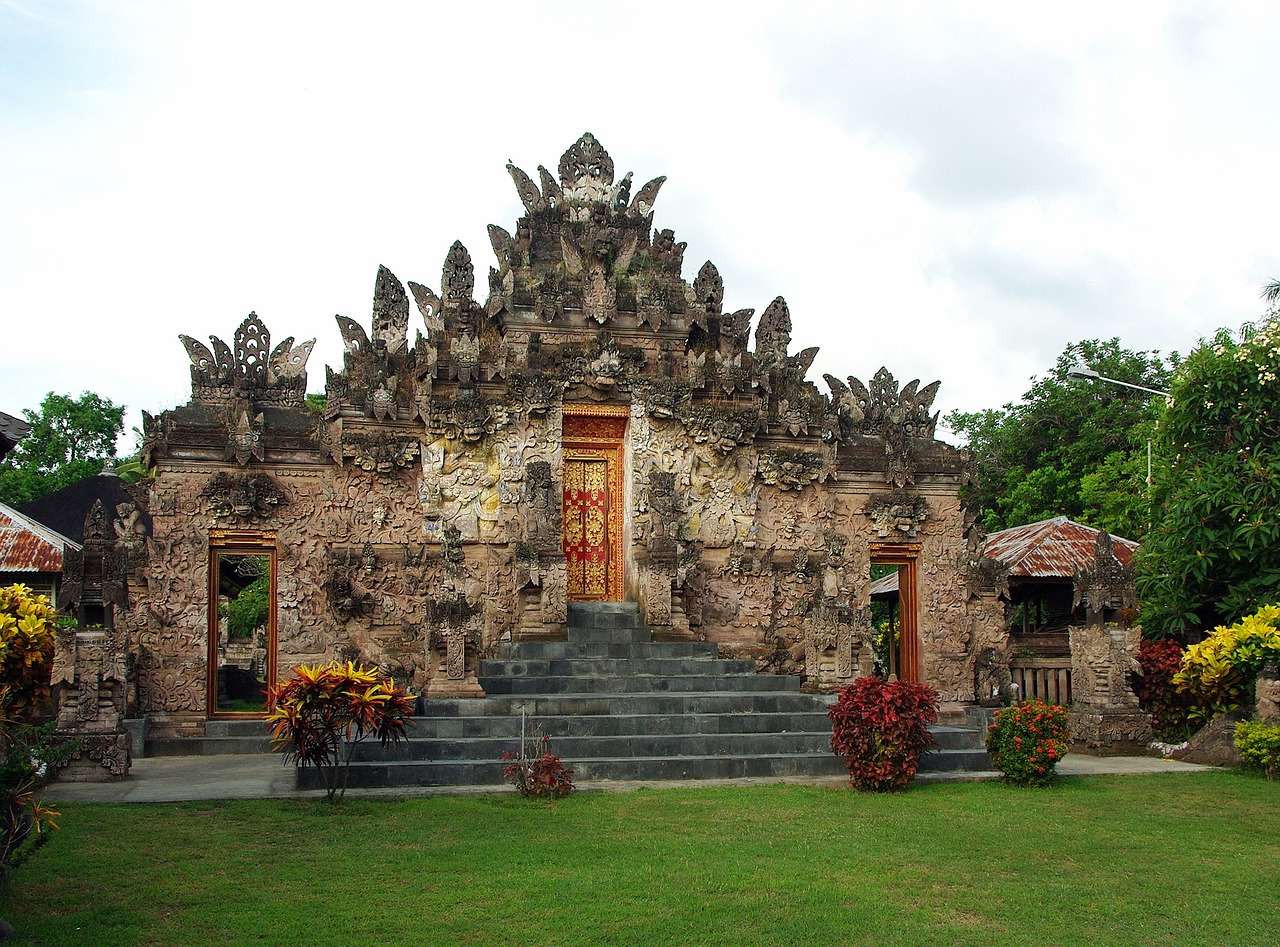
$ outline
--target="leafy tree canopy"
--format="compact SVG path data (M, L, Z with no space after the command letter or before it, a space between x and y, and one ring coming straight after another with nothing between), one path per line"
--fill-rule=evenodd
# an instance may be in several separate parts
M124 406L118 406L94 393L84 392L78 399L50 392L43 401L38 412L27 409L22 412L32 429L0 464L0 502L16 506L60 489L76 481L100 472L106 459L114 456L116 440L123 430Z
M1172 396L1156 435L1157 461L1154 492L1158 517L1139 556L1138 590L1143 602L1143 625L1147 635L1196 638L1199 631L1235 622L1266 604L1280 601L1280 404L1280 322L1273 313L1259 326L1248 325L1237 335L1225 329L1196 348L1178 370L1172 382Z
M1035 380L1020 402L978 412L950 411L944 421L974 452L980 479L973 496L983 509L986 528L996 530L1062 515L1131 539L1141 539L1150 517L1147 484L1147 445L1160 407L1149 396L1106 383L1071 380L1066 373L1080 363L1107 377L1150 388L1166 390L1178 356L1125 349L1116 338L1107 341L1087 340L1068 345L1047 375Z

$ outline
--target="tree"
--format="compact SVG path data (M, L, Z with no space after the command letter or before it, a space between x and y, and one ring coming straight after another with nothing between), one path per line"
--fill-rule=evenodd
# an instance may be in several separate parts
M1272 312L1259 326L1247 325L1236 335L1225 329L1196 348L1178 370L1172 382L1171 397L1156 437L1157 461L1154 495L1159 515L1139 556L1138 591L1143 603L1143 630L1151 637L1199 638L1199 631L1236 622L1266 604L1280 601L1280 398L1280 322Z
M984 512L985 525L992 531L1064 514L1128 538L1140 538L1150 517L1146 479L1147 444L1159 409L1148 397L1115 386L1070 380L1066 373L1080 362L1108 377L1156 389L1165 389L1178 356L1124 349L1118 339L1081 341L1068 346L1048 373L1033 383L1020 402L977 412L950 412L944 420L975 454L980 479L972 494Z
M114 456L116 440L123 431L124 406L116 406L111 401L91 392L84 392L78 399L50 392L43 401L38 412L23 410L25 419L32 429L0 464L0 502L15 506L34 500L101 471L105 460Z

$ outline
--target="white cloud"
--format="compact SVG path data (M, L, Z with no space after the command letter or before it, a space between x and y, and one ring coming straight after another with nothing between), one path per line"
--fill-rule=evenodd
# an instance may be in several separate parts
M1277 157L1275 17L1267 7L1176 4L1086 8L1067 14L1029 5L739 5L732 10L666 2L632 10L583 3L434 5L72 3L0 6L0 77L6 133L0 156L0 306L5 316L0 411L34 407L45 392L90 390L153 411L186 399L188 379L178 334L227 336L254 309L278 337L319 338L310 366L313 390L341 354L333 313L367 319L377 265L433 286L450 242L461 238L476 259L480 287L491 258L485 225L512 226L521 209L503 165L550 165L586 129L640 182L667 174L655 221L688 242L687 275L710 257L725 276L727 305L761 310L780 293L792 308L796 347L822 345L816 372L867 377L884 363L901 378L943 379L939 407L978 409L1016 398L1070 341L1115 335L1132 348L1188 349L1200 334L1256 316L1259 285L1280 270L1273 230Z

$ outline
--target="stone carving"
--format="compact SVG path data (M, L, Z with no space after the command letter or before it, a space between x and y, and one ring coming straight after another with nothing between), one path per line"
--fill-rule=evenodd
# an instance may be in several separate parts
M1256 699L1254 719L1273 726L1280 726L1280 669L1275 662L1267 662L1259 673L1256 679L1255 693Z
M230 519L242 525L247 525L266 521L274 514L277 508L289 504L286 493L276 480L267 474L241 475L218 473L211 478L200 493L210 501L210 512L219 519Z
M1085 567L1076 569L1073 581L1074 594L1073 603L1075 607L1085 604L1091 613L1101 614L1104 609L1134 609L1138 604L1135 588L1135 565L1131 562L1123 566L1114 554L1113 541L1108 533L1100 530L1096 540L1094 561Z
M930 508L926 499L918 494L909 494L899 490L888 494L880 493L874 494L869 498L864 510L878 538L904 539L914 538L929 516Z
M256 313L251 313L234 333L235 352L217 337L211 337L213 351L188 335L179 336L190 357L193 400L209 403L226 403L234 397L249 397L259 401L288 404L302 404L306 388L305 366L315 339L294 347L294 337L285 338L274 350L270 350L270 334Z
M813 452L790 450L761 451L759 458L758 473L765 484L775 485L784 490L798 490L814 482L820 483L835 475L834 459L824 452Z
M419 455L420 445L416 439L396 436L383 431L370 434L344 434L341 443L342 455L360 469L385 477L394 475L397 470L409 467Z
M128 683L128 626L116 616L123 617L129 607L127 559L118 533L109 525L105 509L98 499L85 520L83 549L64 557L63 608L75 612L77 627L57 629L51 681L57 714L54 742L74 741L76 749L62 765L58 777L69 780L98 781L126 776L130 767L129 737L123 729Z

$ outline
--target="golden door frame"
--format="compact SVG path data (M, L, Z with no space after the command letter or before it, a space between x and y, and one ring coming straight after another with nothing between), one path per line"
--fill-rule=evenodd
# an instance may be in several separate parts
M570 597L570 601L622 601L624 588L623 554L624 550L624 493L623 448L630 411L628 406L600 405L566 405L563 410L562 435L562 460L604 460L607 465L608 508L606 522L608 553L608 566L606 574L606 595L599 597ZM560 501L563 509L563 484Z
M918 616L918 561L921 549L920 544L890 544L872 542L870 546L870 560L873 565L898 566L898 605L899 623L898 630L899 642L897 658L897 675L900 680L916 683L921 682L919 625Z
M261 556L267 558L270 578L270 605L268 611L265 679L268 686L276 684L278 671L277 662L278 561L279 555L277 535L274 531L214 529L209 532L208 606L207 615L206 715L208 719L259 718L272 710L268 700L262 711L243 712L219 710L217 700L217 678L219 634L218 600L220 580L220 560L225 556Z

